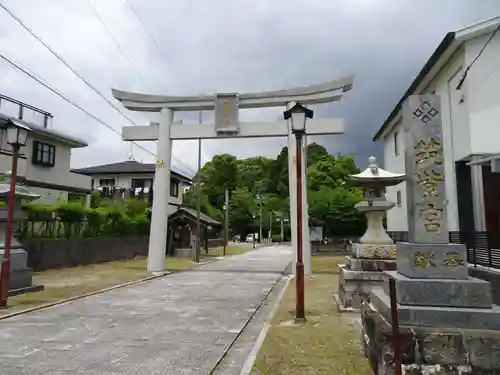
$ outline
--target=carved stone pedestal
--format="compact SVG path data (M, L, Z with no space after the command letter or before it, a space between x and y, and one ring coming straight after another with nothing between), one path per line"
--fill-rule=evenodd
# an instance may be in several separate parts
M396 269L395 252L396 245L369 245L357 243L353 245L353 256L345 256L345 264L340 267L340 273L338 291L335 297L338 307L343 311L354 311L359 310L362 301L368 300L370 291L375 287L381 287L388 281L388 277L383 271Z
M468 276L465 245L447 244L398 243L397 271L385 271L386 276L395 279L398 316L401 336L400 341L404 356L405 374L454 374L487 375L500 374L500 307L492 303L491 286L489 282ZM370 293L369 302L362 303L363 338L365 345L365 352L377 375L395 374L392 356L391 306L387 282L383 288L373 289Z
M400 340L403 357L403 374L410 375L437 374L442 375L493 375L500 374L500 334L499 330L464 328L455 327L452 320L448 327L427 327L411 324L400 327ZM393 339L391 326L384 314L377 310L373 304L368 302L362 302L361 314L363 327L362 336L365 354L369 360L375 375L391 375L395 373L393 358L392 338Z
M28 257L26 252L18 241L11 235L10 264L9 282L8 287L10 296L43 290L43 286L32 285L32 269L27 266ZM0 259L4 258L4 250L7 228L7 221L8 199L10 196L10 173L4 174L8 180L0 184L0 201L7 203L0 207ZM26 214L22 210L21 200L30 201L39 197L39 195L31 193L23 186L16 185L14 205L13 219L17 220L26 218Z
M12 246L10 255L11 259L9 281L9 296L11 296L29 292L39 291L45 288L41 285L32 285L32 276L33 272L31 268L27 266L27 253L15 239L12 239ZM0 259L3 258L3 242L0 245ZM0 236L4 236L4 232L0 229Z

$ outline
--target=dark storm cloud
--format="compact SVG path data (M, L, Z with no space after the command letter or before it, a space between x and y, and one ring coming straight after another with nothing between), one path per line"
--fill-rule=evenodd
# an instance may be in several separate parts
M126 51L146 82L142 82L117 49L84 0L71 2L71 7L63 0L44 1L44 6L34 6L30 0L10 0L5 3L14 10L106 95L110 98L110 87L170 94L192 94L222 91L258 91L318 83L352 73L356 74L354 89L339 103L316 106L316 117L344 116L349 126L345 136L322 137L321 142L332 152L357 153L361 163L372 153L380 155L379 146L372 143L371 138L445 34L449 31L500 14L500 0L311 0L306 2L297 0L252 0L130 1L160 45L168 63L163 59L126 2L115 0L92 0L94 5ZM78 150L74 165L81 165L117 161L126 157L129 147L121 142L119 137L83 115L32 82L2 64L0 68L5 78L0 89L25 101L32 101L55 114L57 124L87 138L93 144L88 149ZM118 129L128 122L80 82L11 20L0 14L0 33L4 51L44 76L53 84ZM217 152L230 152L240 156L263 154L274 156L284 144L283 140L237 140L220 142L204 142L204 161ZM195 169L197 148L193 141L174 144L174 155ZM282 109L244 111L242 118L271 120L277 117ZM128 113L136 122L147 123L156 116ZM150 161L152 157L135 149L139 158ZM197 114L187 114L178 117L196 121ZM211 116L207 113L203 116L207 121Z

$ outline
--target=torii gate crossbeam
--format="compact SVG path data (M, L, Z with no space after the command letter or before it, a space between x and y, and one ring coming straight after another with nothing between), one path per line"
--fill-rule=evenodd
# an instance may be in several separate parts
M148 272L157 273L164 273L167 241L168 219L168 198L164 199L158 192L165 192L168 196L170 180L172 139L223 139L234 138L287 137L289 158L288 168L289 172L290 219L292 232L292 246L294 250L293 264L296 260L297 240L297 179L295 166L296 141L287 121L281 120L274 122L238 122L238 108L253 108L285 106L290 107L295 101L306 105L340 101L344 93L352 89L354 76L350 75L341 79L321 84L282 90L242 94L225 94L190 96L168 96L133 93L113 89L112 93L126 108L135 111L160 113L160 121L146 126L123 126L122 136L125 141L149 141L158 140L157 163L154 182L154 192L148 258ZM185 111L215 110L217 119L218 103L220 99L229 98L224 104L224 115L226 115L226 103L234 107L227 120L223 117L225 125L217 124L185 124L174 122L174 111ZM307 140L303 137L302 149L303 213L303 241L304 269L306 274L311 274L311 251L308 222L307 195L307 159L305 155ZM343 119L316 119L307 121L306 129L308 135L342 134L346 130Z

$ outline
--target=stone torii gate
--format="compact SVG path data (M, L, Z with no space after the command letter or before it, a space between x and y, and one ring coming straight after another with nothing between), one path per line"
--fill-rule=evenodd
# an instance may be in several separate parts
M344 93L352 88L354 76L350 75L341 79L321 84L282 90L243 94L227 93L193 96L169 96L134 93L112 89L113 96L129 110L145 112L160 112L160 121L146 126L123 126L122 139L128 141L158 141L156 169L154 181L154 190L147 270L152 273L161 273L165 271L166 246L168 225L168 210L170 179L172 140L219 139L273 137L288 137L290 205L293 255L292 260L295 264L297 251L297 180L295 164L296 142L288 121L282 120L271 122L239 122L238 115L239 108L290 107L296 102L307 105L340 101ZM311 273L311 249L308 225L306 159L304 154L307 144L306 137L303 137L302 155L303 209L303 249L304 269L306 274ZM345 130L344 119L315 119L307 122L306 129L307 135L343 134ZM215 110L215 124L184 124L174 121L174 111L199 111L202 110ZM168 197L163 196L158 192L165 192Z

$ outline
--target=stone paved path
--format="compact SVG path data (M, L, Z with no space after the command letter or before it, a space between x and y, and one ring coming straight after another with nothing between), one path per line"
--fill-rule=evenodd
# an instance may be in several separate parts
M255 311L279 280L291 257L290 247L268 247L199 267L195 270L173 274L151 281L89 297L58 306L41 310L0 321L0 375L6 375L74 375L160 375L209 374Z

